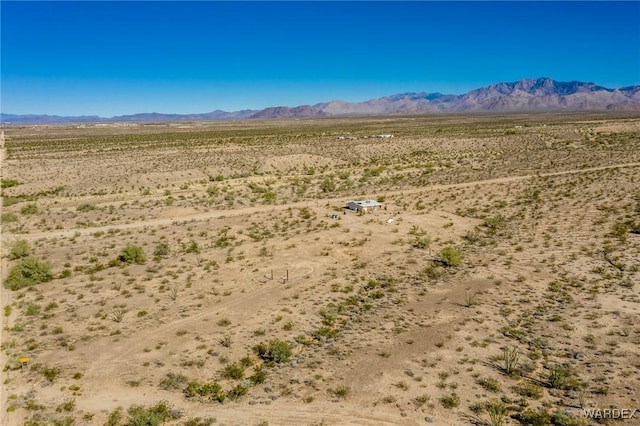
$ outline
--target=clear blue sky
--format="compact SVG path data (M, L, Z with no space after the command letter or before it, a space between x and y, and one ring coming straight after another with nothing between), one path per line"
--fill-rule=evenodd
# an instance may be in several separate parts
M561 81L582 80L613 88L640 84L640 2L203 2L58 2L14 2L1 0L1 112L19 114L98 115L107 117L140 112L196 113L223 110L255 109L281 105L294 106L332 100L359 101L404 92L438 92L458 94L497 82L546 76Z

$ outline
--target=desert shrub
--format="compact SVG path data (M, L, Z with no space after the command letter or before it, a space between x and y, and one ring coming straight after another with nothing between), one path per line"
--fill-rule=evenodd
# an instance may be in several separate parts
M217 401L221 403L225 400L226 396L219 384L215 382L203 383L192 381L186 387L183 392L186 398L192 399L193 398L200 398L211 401Z
M638 222L632 221L628 221L627 224L629 228L629 231L634 234L640 234L640 221Z
M7 213L3 213L0 217L0 223L9 223L18 221L18 217L15 213L9 212Z
M334 390L333 391L334 395L339 398L344 399L348 396L351 390L350 387L346 386L343 385L338 387Z
M194 417L196 418L191 418L187 420L182 423L182 426L210 426L216 422L216 418L212 417L201 418L199 417Z
M586 426L587 424L585 420L577 417L565 411L556 411L551 417L551 424L557 426Z
M21 208L21 213L24 215L28 215L37 214L39 210L36 204L34 203L31 203L27 204Z
M41 311L41 307L40 305L36 303L30 302L27 306L25 310L25 314L28 316L33 316L38 315Z
M320 185L320 189L324 192L334 192L336 189L336 184L333 178L334 177L326 177L322 182Z
M442 266L437 263L438 262L434 262L426 267L421 271L421 275L430 280L436 281L443 277L446 273L446 269Z
M275 201L277 197L277 194L273 191L268 191L264 193L263 193L262 197L266 203L271 203Z
M492 392L500 392L501 389L500 384L496 379L488 377L483 377L485 378L481 378L477 379L477 383L485 389Z
M234 379L238 380L244 378L244 370L242 366L234 362L234 363L227 365L224 369L222 373L222 377L229 379Z
M87 212L95 210L95 205L94 205L86 203L79 205L76 209L77 211L82 212Z
M569 367L562 365L555 365L550 368L549 375L549 384L552 388L556 389L573 390L577 390L583 387L583 385L574 374Z
M187 377L181 374L176 374L170 371L159 383L158 387L164 390L176 390L182 388L188 381Z
M277 339L273 339L267 344L263 342L255 346L254 349L258 356L266 362L285 363L290 360L292 353L290 345L286 342Z
M502 359L503 363L503 369L506 374L511 375L515 375L519 373L518 367L521 354L516 348L511 347L511 348L508 347L503 349Z
M218 319L217 324L221 327L226 327L230 325L231 325L231 320L230 320L227 318L223 318L219 320Z
M2 179L0 185L3 189L12 187L16 186L20 184L17 180L13 179Z
M456 393L452 393L452 394L444 396L440 399L440 401L443 407L449 409L454 408L459 406L460 402L460 398Z
M541 408L537 411L531 410L533 409L528 409L520 413L515 414L512 417L519 422L524 425L531 426L547 426L551 424L551 416L546 409Z
M461 251L452 247L446 247L441 250L440 255L440 261L444 266L451 267L459 266L462 261L462 255Z
M260 384L265 382L266 380L266 373L262 367L263 366L257 366L255 367L254 368L254 374L252 374L249 378L250 381L255 384Z
M51 272L51 264L40 260L34 257L27 257L22 259L10 269L7 277L4 282L5 287L11 290L18 290L22 288L31 286L40 283L49 281L53 278L53 274Z
M518 384L514 387L514 391L521 396L528 397L526 398L540 399L543 395L543 388L531 382L525 381Z
M307 220L311 218L312 216L312 212L307 208L305 207L300 209L299 216L303 219Z
M130 264L141 264L145 262L145 258L144 253L142 247L133 245L129 245L122 249L121 253L118 257L118 259L121 263Z
M228 398L233 400L237 400L249 393L248 392L248 388L247 386L243 386L243 383L240 383L230 390L228 391L227 396Z
M30 248L27 241L22 239L16 241L11 248L9 254L9 259L14 260L25 257L29 256L30 252Z
M154 256L162 257L166 257L170 254L170 250L169 245L165 242L161 242L156 245L154 252Z
M500 401L495 401L491 402L486 402L486 409L488 414L489 414L491 426L502 426L505 424L504 419L507 411L507 407Z
M339 332L338 330L327 326L322 326L310 334L316 339L322 341L333 338L337 336ZM381 292L378 294L382 294Z
M627 235L629 231L629 224L625 222L617 222L612 225L610 233L607 235L616 238L621 242L625 242L627 238Z
M56 367L48 367L50 368L45 368L42 372L45 377L49 382L53 382L57 378L61 371L60 368Z
M477 230L471 230L466 233L463 237L463 238L466 242L470 244L474 244L478 242L480 240L480 236Z
M104 426L118 426L122 425L123 415L122 410L123 409L119 407L114 410L110 412L105 423L104 422Z
M190 253L199 254L200 252L200 248L198 244L195 240L191 240L188 246L184 249L185 253Z
M128 417L125 424L127 426L157 426L163 424L167 421L176 419L180 417L180 413L173 410L167 401L162 401L150 407L146 407L141 405L133 405L127 409Z
M416 235L413 243L413 247L415 248L422 249L426 249L430 247L431 241L430 237L425 235Z
M501 230L505 228L507 224L506 220L503 216L499 215L498 216L487 218L484 221L483 226L488 236L492 236L497 234Z
M221 345L228 348L231 347L232 343L232 338L231 334L230 334L226 333L228 334L223 335L219 342Z
M70 412L74 411L75 407L76 407L76 403L75 399L71 398L66 400L62 403L56 407L56 412L64 412L62 411Z
M476 305L477 304L476 295L475 293L467 291L465 294L464 299L464 303L465 307L472 307Z
M250 356L246 356L242 358L241 358L239 362L240 365L245 368L249 367L253 365L253 361L251 357Z
M71 416L66 416L68 417L56 418L51 419L51 425L54 426L73 426L75 423L75 418Z

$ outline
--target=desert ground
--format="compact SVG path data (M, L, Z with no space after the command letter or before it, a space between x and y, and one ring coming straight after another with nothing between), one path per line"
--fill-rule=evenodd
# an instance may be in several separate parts
M541 425L640 424L640 333L640 116L617 113L567 113L217 122L25 126L4 125L2 175L1 410L2 425L499 425ZM383 206L365 214L343 209L349 200L375 200Z

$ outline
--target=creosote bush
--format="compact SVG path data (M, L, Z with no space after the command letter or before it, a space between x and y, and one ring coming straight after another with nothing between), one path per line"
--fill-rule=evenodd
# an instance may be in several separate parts
M142 247L133 245L129 245L122 249L121 253L118 257L118 261L125 264L143 264L146 259Z
M440 261L444 266L451 267L459 266L462 261L462 255L461 251L452 247L446 247L441 250L440 255Z
M286 342L277 339L273 339L267 344L263 342L255 346L254 349L258 356L266 362L285 363L289 361L292 353L290 345Z
M30 247L26 240L17 240L12 246L8 256L10 260L14 260L25 257L29 256L30 252Z
M221 386L216 382L203 383L191 381L184 390L185 397L190 399L199 398L210 401L216 401L221 403L225 401L226 396Z
M22 288L32 286L44 282L50 281L53 277L51 270L51 264L48 262L42 261L34 257L27 257L24 258L10 269L7 277L4 283L5 287L11 290L18 290Z

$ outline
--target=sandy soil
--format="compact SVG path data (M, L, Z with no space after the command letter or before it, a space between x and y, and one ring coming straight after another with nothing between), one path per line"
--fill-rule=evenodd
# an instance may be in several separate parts
M582 410L611 407L628 410L640 407L640 367L636 356L640 343L638 283L640 260L640 117L603 115L534 115L413 117L186 124L179 126L46 126L5 128L7 156L2 165L4 207L2 211L2 353L2 424L104 424L121 409L121 419L111 424L132 424L163 400L172 408L167 424L294 425L548 424L596 424ZM50 262L52 280L10 291L9 270L30 257ZM224 404L184 396L189 381L218 383L228 396ZM292 352L285 362L269 362L256 347L281 340ZM363 216L343 208L347 200L378 199L385 207ZM126 246L141 247L145 260L129 264L117 260ZM29 369L20 369L19 357L30 356ZM265 382L255 380L254 368L263 368ZM372 137L377 134L395 134L389 141ZM239 387L247 393L235 399L232 390ZM624 423L640 424L640 414Z

